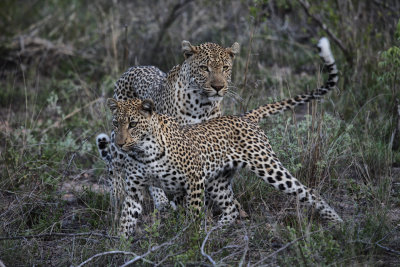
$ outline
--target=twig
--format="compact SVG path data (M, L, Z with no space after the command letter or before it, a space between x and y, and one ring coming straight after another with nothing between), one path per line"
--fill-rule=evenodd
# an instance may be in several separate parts
M60 123L73 116L82 110L91 105L95 103L99 102L103 100L103 97L100 97L86 104L82 107L81 108L77 108L73 111L64 117L55 122L51 125L42 131L42 135L48 131L49 130L55 127L59 127Z
M249 239L247 233L247 229L246 231L245 229L246 233L244 237L245 243L246 241L245 245L246 243L245 249L240 261L238 266L241 267L242 267L244 262L246 258L247 253L249 248Z
M190 222L187 226L174 237L167 242L163 243L163 244L152 247L145 253L141 255L135 255L135 258L126 262L122 265L119 267L125 267L130 265L140 260L144 260L144 261L152 263L154 266L154 263L144 258L151 253L160 249L168 245L172 245L177 238L192 224Z
M326 229L321 229L317 231L312 232L308 234L306 234L288 243L282 247L272 253L271 253L254 264L253 266L258 266L267 259L275 255L289 247L294 244L301 240L314 234L325 230L328 230L334 227L332 225L330 228Z
M388 9L394 13L396 14L399 12L393 8L389 5L387 3L376 0L373 0L372 2L377 5L380 6L384 7L384 8Z
M343 42L326 26L327 25L315 15L310 13L310 5L307 0L297 0L301 5L305 11L307 15L313 19L328 35L339 47L342 51L344 53L345 57L349 64L353 64L353 60L348 50L343 44Z
M384 241L392 232L397 230L398 228L399 227L395 227L379 240L376 242L374 244L383 249L387 251L395 254L400 255L400 252L393 249L387 247L380 244L380 242Z
M395 101L394 118L394 130L393 130L390 142L392 151L393 150L398 150L400 147L400 102L398 98L397 97Z
M163 259L155 264L154 267L160 266L164 266L162 265L168 258L173 257L179 255L185 252L183 251L178 251L177 253L171 254L166 255Z
M205 245L211 233L215 230L221 227L219 224L218 226L216 226L210 229L210 231L208 231L205 238L202 243L201 248L201 253L203 256L208 258L208 259L215 267L216 263L212 258L211 256L207 254L204 250Z
M123 58L123 63L122 68L125 70L127 68L128 62L128 56L129 52L128 43L128 25L124 25L124 38Z
M243 85L240 96L241 95L243 95L243 93L246 87L247 81L247 74L250 61L250 57L252 48L252 44L255 28L256 27L254 23L250 36L249 44L249 48L247 56L245 69ZM248 100L245 106L243 102L240 103L242 112L246 112L247 106L249 102Z
M374 244L381 248L387 251L395 254L400 255L400 252L395 250L381 245L382 244L376 243Z
M185 6L190 3L194 1L195 0L185 0L184 2L180 1L173 6L171 11L168 16L163 22L162 24L162 28L160 29L158 37L152 50L153 52L152 54L158 50L159 50L160 45L163 38L168 29L179 16Z
M136 256L138 255L132 252L124 251L107 251L109 252L105 252L99 253L91 257L80 264L76 267L81 267L85 265L94 259L98 257L104 256L107 255L112 255L119 254L132 256ZM148 260L144 259L142 259L148 263L152 264L154 263Z
M379 240L375 243L379 243L385 240L390 234L398 229L398 227L395 227Z
M150 249L145 253L142 255L136 255L134 259L131 260L126 262L122 265L119 267L125 267L130 265L140 260L142 260L153 264L155 263L148 261L150 260L145 259L146 256L155 251L167 245L171 245L172 244L170 240L169 242L167 242L157 246L155 246Z
M104 234L92 232L88 232L84 233L54 233L42 234L34 235L18 236L4 237L0 237L0 241L3 240L9 240L28 239L36 238L53 237L68 237L87 236L95 236L104 237L112 239L119 239L119 237L113 236L111 236Z
M380 241L374 243L362 241L361 240L357 240L356 242L367 245L372 246L376 245L377 246L387 251L388 252L394 253L395 254L400 255L400 252L391 248L384 246L379 243Z

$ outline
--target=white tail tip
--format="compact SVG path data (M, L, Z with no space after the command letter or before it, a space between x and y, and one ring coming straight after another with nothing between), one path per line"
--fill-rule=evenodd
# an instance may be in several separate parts
M333 64L335 61L331 51L330 46L329 40L325 37L322 37L319 41L317 45L320 49L320 51L319 55L324 59L327 64Z

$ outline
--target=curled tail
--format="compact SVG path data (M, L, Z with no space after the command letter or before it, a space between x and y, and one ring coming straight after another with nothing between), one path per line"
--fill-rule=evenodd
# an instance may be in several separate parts
M96 142L99 153L101 158L105 161L109 174L109 179L110 181L113 176L113 170L112 159L109 147L110 141L110 139L108 135L104 133L102 133L96 136Z
M260 107L244 114L243 117L257 123L262 119L281 112L294 107L308 102L313 99L317 99L321 97L331 90L336 87L338 79L338 72L336 64L333 55L331 51L329 42L327 38L323 37L318 43L319 55L324 62L324 64L328 69L329 74L328 79L323 86L305 94L298 95L292 98L269 104Z

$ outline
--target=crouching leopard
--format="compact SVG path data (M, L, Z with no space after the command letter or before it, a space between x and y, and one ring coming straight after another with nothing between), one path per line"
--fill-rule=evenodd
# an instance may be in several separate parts
M120 231L125 237L133 234L142 211L143 190L150 186L156 186L162 188L166 193L180 196L186 200L186 204L195 211L200 211L203 205L204 198L222 211L218 223L227 224L234 222L239 216L239 211L229 187L231 176L226 174L238 169L246 167L263 180L277 189L289 195L297 196L300 202L304 203L316 210L323 219L336 222L343 222L338 214L319 196L296 179L282 164L274 153L266 135L258 125L260 118L271 112L270 106L264 106L240 116L224 116L212 119L202 123L182 126L172 117L156 113L153 101L149 100L132 99L124 101L118 101L114 99L108 99L107 103L113 114L113 122L115 134L115 144L127 154L125 163L126 179L124 183L125 196L120 219Z
M229 48L223 48L216 44L208 43L193 47L188 41L182 41L182 49L186 58L183 64L173 68L168 76L155 67L134 67L128 70L116 83L114 98L118 100L125 100L137 97L141 99L151 98L154 102L157 112L175 117L180 124L190 124L204 121L221 115L221 98L226 94L231 77L232 62L239 49L239 44L235 43ZM321 50L320 55L329 68L330 76L324 90L309 94L302 95L270 105L270 112L263 115L267 116L276 113L306 102L325 93L336 86L337 76L336 66L326 38L322 38L318 45ZM106 134L99 134L96 139L100 154L107 163L113 188L115 194L121 195L125 164L125 153L120 150L111 142L112 156L107 148L110 140ZM165 193L157 187L150 187L150 192L155 202L156 208L160 209L169 203ZM247 214L241 211L242 216ZM112 140L115 137L112 132ZM239 205L236 199L235 204ZM116 170L114 175L114 165Z

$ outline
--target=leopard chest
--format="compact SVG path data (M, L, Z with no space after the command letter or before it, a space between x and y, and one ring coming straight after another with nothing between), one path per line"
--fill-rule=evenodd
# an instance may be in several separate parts
M202 122L207 120L221 115L220 105L220 101L213 101L208 98L203 91L203 89L194 86L186 85L180 82L175 83L174 97L173 104L163 107L167 109L167 114L174 117L178 120L180 124L193 124ZM164 103L165 106L169 103Z
M187 181L187 177L182 169L183 168L178 168L179 164L173 163L168 157L168 153L159 158L155 160L149 161L145 161L143 158L139 159L132 159L131 169L136 171L141 178L143 183L148 186L154 186L162 188L165 191L170 194L178 193L186 191Z

